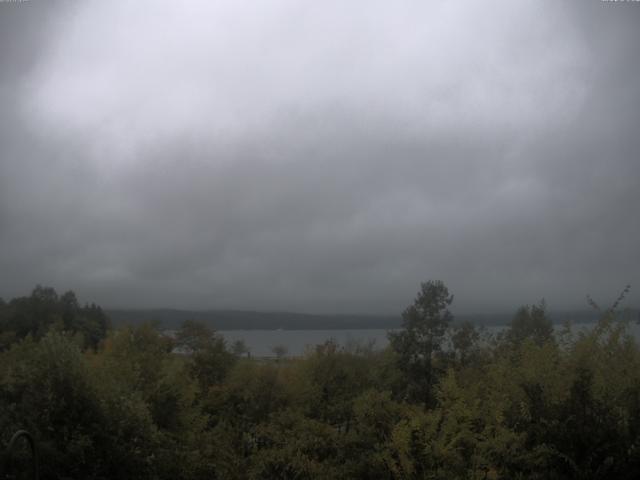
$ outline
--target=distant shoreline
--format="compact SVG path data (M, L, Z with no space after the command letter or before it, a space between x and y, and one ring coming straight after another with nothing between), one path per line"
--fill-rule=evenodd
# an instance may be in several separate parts
M218 331L235 330L334 330L369 329L392 329L401 327L402 320L400 315L351 314L310 314L290 312L268 312L229 310L208 310L204 311L171 309L104 309L114 326L137 325L147 322L157 323L161 328L170 329L178 328L184 320L194 320L202 322ZM454 315L454 323L470 322L478 326L501 326L508 325L514 313L497 313L495 314L468 314ZM554 324L562 324L567 321L576 324L592 322L598 320L598 313L592 310L576 310L574 311L550 311L549 315ZM639 310L633 309L628 311L632 320L638 319Z

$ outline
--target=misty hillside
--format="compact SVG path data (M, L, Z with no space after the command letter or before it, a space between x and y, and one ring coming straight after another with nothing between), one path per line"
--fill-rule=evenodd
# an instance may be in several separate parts
M303 330L372 329L392 329L401 327L401 315L349 314L310 314L290 312L270 312L231 310L205 310L153 309L107 309L106 312L115 326L130 325L137 325L147 322L158 322L163 328L176 329L184 320L196 320L204 323L217 330L272 329ZM513 313L500 313L496 314L467 314L454 316L458 323L468 321L479 326L500 326L507 325L513 317ZM597 312L576 310L564 312L550 312L553 323L560 324L567 320L576 324L597 321ZM630 315L637 317L638 313L635 309Z
M178 328L184 320L195 320L205 323L217 330L268 329L359 329L376 328L383 329L400 327L401 320L400 316L364 315L322 315L287 312L267 312L232 310L207 310L149 309L114 309L105 311L115 325L136 325L149 321L158 322L165 328Z

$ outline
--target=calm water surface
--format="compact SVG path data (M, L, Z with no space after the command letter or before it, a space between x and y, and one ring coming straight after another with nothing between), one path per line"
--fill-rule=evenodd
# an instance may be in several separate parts
M243 340L249 349L252 356L263 357L274 357L273 348L277 346L284 346L288 356L302 356L308 349L332 339L342 346L355 345L365 345L372 344L375 349L384 349L388 344L387 329L358 329L356 330L233 330L219 331L225 338L229 345L238 340ZM486 334L497 334L506 327L500 326L485 327ZM576 335L580 330L592 328L594 324L579 324L573 326L573 331ZM637 324L631 323L630 328L636 339L640 339L640 328ZM556 326L557 330L562 327Z

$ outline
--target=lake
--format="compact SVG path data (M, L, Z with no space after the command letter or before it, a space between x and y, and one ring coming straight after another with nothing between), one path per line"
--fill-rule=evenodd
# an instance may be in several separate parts
M301 356L308 349L332 339L343 346L355 343L365 345L372 343L375 349L384 349L388 344L387 329L341 329L339 330L222 330L218 332L225 338L230 347L236 340L243 340L249 349L252 356L263 357L274 357L273 348L277 346L285 346L288 356ZM583 323L572 326L574 333L594 327L595 323ZM492 326L484 328L488 334L496 334L507 327L501 326ZM634 335L636 339L640 339L640 327L635 322L630 325L630 330ZM562 325L556 325L555 329L561 329Z

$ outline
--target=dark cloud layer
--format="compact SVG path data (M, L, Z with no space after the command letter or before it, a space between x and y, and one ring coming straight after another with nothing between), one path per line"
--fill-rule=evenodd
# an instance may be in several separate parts
M397 312L411 301L420 281L440 277L452 288L460 311L511 309L544 297L553 308L582 307L587 292L606 303L628 282L634 286L629 303L638 305L640 284L638 268L640 177L638 24L640 4L612 2L349 2L306 2L279 0L255 5L232 2L31 2L0 3L0 296L11 297L42 283L75 290L83 297L110 306L175 306L195 308L283 309L316 312Z

